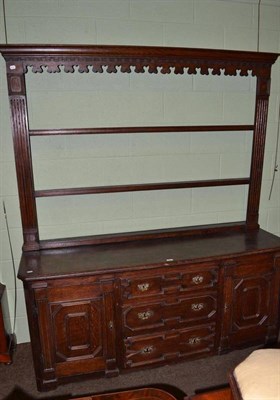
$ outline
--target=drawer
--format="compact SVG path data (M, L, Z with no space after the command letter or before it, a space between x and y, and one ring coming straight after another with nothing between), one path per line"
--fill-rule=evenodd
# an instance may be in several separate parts
M122 298L133 298L146 297L159 294L163 294L163 284L162 286L163 277L159 276L151 277L148 276L140 278L129 278L121 280L122 294Z
M216 269L209 269L211 270L206 270L196 271L188 273L183 273L181 277L181 291L197 289L197 288L202 289L216 287L217 285L218 270Z
M168 362L177 361L186 357L195 356L199 356L203 354L211 354L214 352L215 334L215 323L203 326L179 330L161 334L125 339L125 347L124 368L130 368L142 366L159 363L163 361Z
M135 335L144 330L150 330L154 329L159 330L176 329L181 328L187 324L190 325L200 325L200 324L212 321L216 318L217 302L216 293L214 293L205 295L180 298L175 297L156 302L149 303L138 305L124 306L122 309L122 320L124 332L126 336Z
M273 255L269 254L259 254L256 256L247 256L236 258L229 259L220 264L227 270L227 274L233 274L236 278L240 277L243 278L247 276L254 276L256 270L259 273L273 273L274 267L274 262Z
M169 293L180 294L180 293L200 289L206 289L215 288L217 285L218 269L214 268L202 269L185 266L185 270L192 269L189 271L185 272L181 265L179 270L170 272L156 276L144 276L140 278L136 277L128 277L121 280L122 299L127 299L140 298Z

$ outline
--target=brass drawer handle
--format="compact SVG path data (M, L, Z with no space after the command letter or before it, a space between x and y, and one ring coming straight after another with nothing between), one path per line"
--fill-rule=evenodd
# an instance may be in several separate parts
M204 307L204 303L194 303L191 305L191 309L194 311L199 311L203 309Z
M202 275L197 275L192 278L192 282L195 284L199 284L203 282L204 279Z
M201 342L201 338L199 337L193 337L189 339L188 342L190 345L195 345L200 343Z
M154 346L150 345L151 346L145 346L145 347L141 349L141 354L147 355L148 354L152 353L154 350Z
M150 285L149 283L141 283L143 284L138 284L137 286L140 291L143 292L147 291L149 289Z
M150 310L142 312L140 312L138 314L138 318L142 320L146 320L153 316L154 314L154 312Z

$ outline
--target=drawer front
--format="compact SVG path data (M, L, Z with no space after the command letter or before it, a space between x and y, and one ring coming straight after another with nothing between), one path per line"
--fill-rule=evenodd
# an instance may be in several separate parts
M136 278L122 280L122 297L127 298L137 298L145 296L146 297L159 294L163 294L162 276L151 277L147 276L140 279Z
M184 329L168 333L164 333L147 337L130 338L125 340L125 347L124 368L130 368L142 366L159 363L163 361L168 362L177 361L186 357L194 356L204 354L211 354L214 352L215 332L215 324L209 324L209 325L188 329Z
M187 324L190 325L198 325L204 323L213 321L216 316L217 304L216 293L206 295L187 297L179 299L177 298L166 299L162 301L134 306L133 305L123 307L122 314L124 332L126 336L135 335L144 330L150 330L154 329L158 330L175 329L181 328Z
M218 272L217 268L206 269L192 268L192 271L188 272L182 271L182 267L181 265L179 272L168 273L156 276L150 276L148 275L140 278L128 277L121 280L122 298L125 299L141 298L155 295L168 294L181 294L185 292L200 289L206 289L215 288L217 285L217 280ZM185 269L190 269L187 265Z

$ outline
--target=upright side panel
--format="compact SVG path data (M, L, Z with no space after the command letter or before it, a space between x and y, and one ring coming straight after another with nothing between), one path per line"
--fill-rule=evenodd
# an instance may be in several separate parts
M258 75L257 82L256 104L255 109L255 124L253 142L252 156L248 199L247 214L247 229L258 229L259 225L258 223L259 215L259 207L261 187L264 156L266 132L270 86L270 71L268 70L265 77L259 77Z
M37 218L36 205L34 194L34 185L31 152L28 123L27 102L26 95L25 78L22 65L19 63L17 64L8 64L7 69L8 89L10 102L11 116L16 167L20 205L24 239L23 250L31 251L39 249L39 239Z

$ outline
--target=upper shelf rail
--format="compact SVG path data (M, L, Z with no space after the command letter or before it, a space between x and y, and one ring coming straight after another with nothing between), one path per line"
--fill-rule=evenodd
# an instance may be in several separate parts
M171 182L152 183L136 184L116 185L106 186L86 187L68 188L46 189L39 190L35 191L35 197L67 196L70 195L97 194L109 193L126 192L140 191L159 190L176 189L191 188L212 187L236 185L246 185L250 183L250 178L243 178L220 179L204 180L185 181Z
M7 70L13 72L26 73L31 66L33 72L43 72L44 68L49 72L59 72L63 69L67 72L74 72L76 67L79 72L105 72L117 72L119 66L120 71L130 73L133 69L137 74L146 70L150 73L168 73L183 74L187 69L187 74L196 74L199 68L201 74L220 75L222 70L227 75L236 75L247 76L250 70L253 76L269 77L271 65L276 61L278 54L274 53L211 49L198 49L174 47L132 46L68 45L43 45L37 44L27 45L16 44L12 45L0 45L0 50L7 63Z
M200 126L153 126L131 127L101 127L89 128L55 129L38 129L30 130L29 133L30 136L37 136L60 135L75 135L98 134L119 134L142 133L155 133L198 132L232 131L251 131L254 129L254 125L204 125Z

